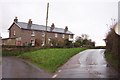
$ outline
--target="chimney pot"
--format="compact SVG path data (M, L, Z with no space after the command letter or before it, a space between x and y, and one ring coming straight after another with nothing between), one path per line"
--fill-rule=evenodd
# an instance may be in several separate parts
M32 20L30 19L29 18L28 24L28 28L31 28L32 24Z
M14 22L16 22L17 24L18 20L17 17L15 17Z
M68 31L68 27L66 26L65 28L65 32L67 32Z
M51 28L51 32L55 27L54 23L52 23Z

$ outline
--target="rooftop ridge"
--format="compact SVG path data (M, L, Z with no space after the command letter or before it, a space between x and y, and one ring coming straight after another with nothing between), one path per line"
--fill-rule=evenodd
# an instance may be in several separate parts
M32 23L31 29L40 30L44 30L46 26L45 25L33 24ZM52 31L55 32L61 33L74 34L70 31L64 32L64 29L62 28L54 27L56 28ZM24 29L27 29L27 24L29 23L23 22L17 22L16 24L20 27ZM48 30L46 31L50 31L50 26L47 26L47 28Z

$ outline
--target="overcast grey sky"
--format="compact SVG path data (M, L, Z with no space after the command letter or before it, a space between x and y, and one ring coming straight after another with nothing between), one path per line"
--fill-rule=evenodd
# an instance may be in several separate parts
M80 36L82 34L88 34L91 39L96 42L96 45L105 45L103 39L104 39L106 34L109 29L109 26L106 26L106 24L111 24L111 18L117 19L118 15L118 1L120 0L0 0L0 24L0 32L2 37L4 38L8 37L8 30L7 30L13 22L14 17L17 16L19 21L22 22L28 22L28 19L32 19L33 23L36 24L40 24L45 25L46 14L46 10L47 2L51 3L50 4L49 11L49 19L48 23L49 27L52 23L54 23L56 27L63 28L65 28L65 26L68 26L69 30L73 32L75 34L75 38L76 36Z

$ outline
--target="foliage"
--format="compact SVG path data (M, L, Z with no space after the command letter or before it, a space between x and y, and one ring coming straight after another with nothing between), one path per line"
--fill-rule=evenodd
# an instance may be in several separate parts
M52 43L52 47L55 48L69 48L73 47L72 41L70 41L67 39L63 40L65 41L59 39L59 40L56 38L51 38L50 44L47 46L51 46Z
M105 51L105 56L107 61L108 61L111 66L118 70L118 65L119 63L118 56L114 56L114 55L110 53L106 53Z
M56 38L51 38L51 40L49 44L47 45L50 47L56 48L60 48L64 47L64 41L60 40L59 40Z
M86 47L90 48L95 46L95 42L91 42L93 41L90 39L88 39L88 35L86 34L82 34L81 36L78 36L77 35L76 40L74 44L75 47Z
M85 48L76 48L62 49L58 48L60 49L56 48L53 48L55 49L45 49L29 52L25 53L19 56L19 57L30 60L30 61L34 63L40 67L47 70L51 72L55 72L57 69L59 67L65 63L67 61L74 55L80 52L81 51L85 50Z
M58 39L54 38L52 38L50 42L53 46L54 47L56 47L58 43Z
M65 47L69 48L73 47L72 41L70 41L67 39L64 40Z
M28 43L28 46L32 46L32 43Z
M120 64L118 64L117 60L118 62L120 58L119 53L120 55L120 48L119 50L120 46L120 41L119 43L120 39L120 35L116 34L115 29L115 28L117 24L116 24L110 28L110 30L106 36L105 43L106 41L106 57L109 63L115 67L116 69L116 66L119 66L118 70L120 73Z
M80 42L75 42L74 45L74 47L80 47L81 46Z
M116 35L115 28L115 26L118 24L116 24L111 28L110 29L110 30L107 35L105 40L106 44L106 51L111 53L112 54L116 55L116 57L119 53L118 54L119 51L118 46L120 46L119 39L120 41L120 37L117 33Z
M38 48L26 46L12 46L8 45L10 46L3 46L2 49L2 56L17 56L26 52L34 51L40 49Z

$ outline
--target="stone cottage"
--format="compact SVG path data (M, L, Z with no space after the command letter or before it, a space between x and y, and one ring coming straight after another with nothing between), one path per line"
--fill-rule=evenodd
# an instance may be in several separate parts
M52 39L55 39L61 41L65 41L63 40L67 39L71 41L73 41L73 38L74 34L70 31L69 31L67 26L66 25L65 29L61 28L57 28L54 24L53 22L51 26L47 26L47 32L46 30L46 26L42 25L34 24L33 23L31 19L29 19L28 23L23 22L19 22L16 16L13 23L14 24L12 24L8 30L9 30L9 39L13 39L15 40L14 45L19 46L23 46L31 44L33 46L43 46L45 45L45 41L46 39L46 44L49 45L53 46L52 45L52 43L50 43Z

